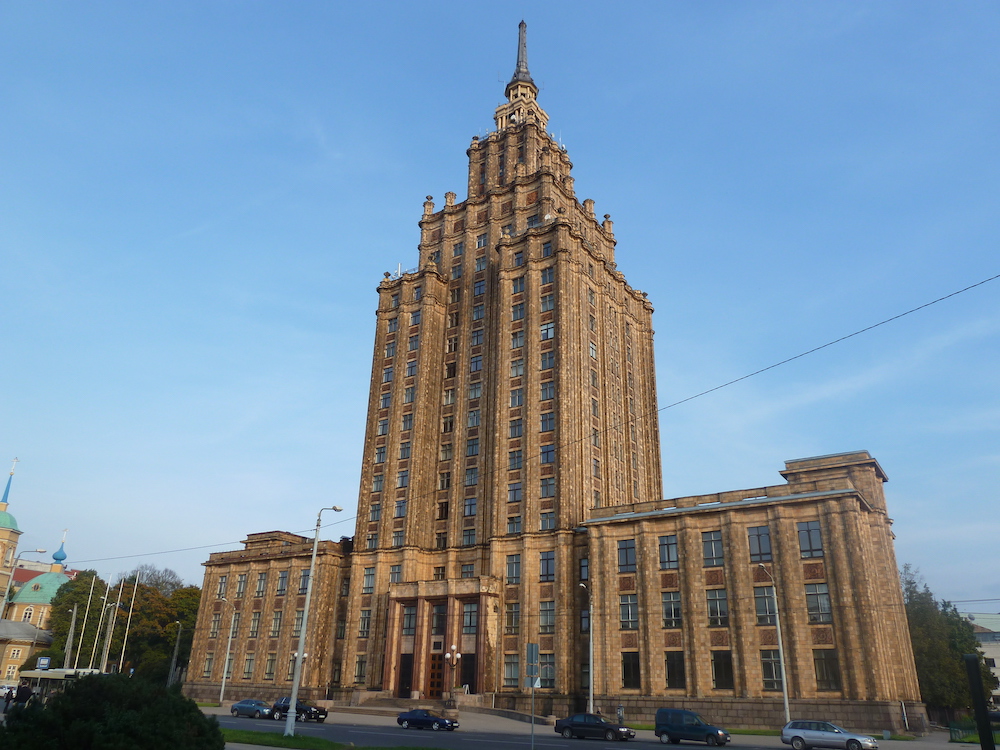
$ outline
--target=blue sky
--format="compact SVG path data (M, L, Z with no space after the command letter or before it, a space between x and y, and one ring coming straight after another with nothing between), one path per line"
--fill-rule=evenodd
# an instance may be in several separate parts
M3 270L0 458L20 457L9 506L24 531L21 547L55 549L66 528L70 563L112 576L143 561L169 567L197 584L209 550L229 549L250 531L310 529L320 506L345 506L323 533L333 539L353 532L378 281L385 270L414 266L423 196L465 195L466 150L472 136L487 132L515 63L517 22L528 21L529 63L551 126L573 158L577 192L615 220L619 269L654 302L659 403L665 406L1000 273L999 5L986 2L510 3L483 13L444 3L226 2L7 2L1 8L0 255ZM996 507L1000 470L1000 279L828 349L661 413L665 497L778 484L784 460L867 448L884 466L899 563L917 565L938 597L987 600L962 609L1000 612Z

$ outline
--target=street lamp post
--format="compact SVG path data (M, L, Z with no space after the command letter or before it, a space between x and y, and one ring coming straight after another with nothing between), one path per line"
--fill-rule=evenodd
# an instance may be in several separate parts
M174 680L175 673L178 656L180 639L182 628L180 621L175 621L177 628L177 632L175 640L175 644L171 661L170 669L167 680L167 687L170 687Z
M67 610L71 615L71 622L66 641L65 653L63 663L63 668L68 668L72 657L72 653L78 609L78 605L74 602L72 610Z
M231 609L231 615L227 645L223 666L223 670L220 691L219 703L221 708L223 703L227 677L230 668L231 660L231 646L234 633L235 607L232 602L223 597L222 601L228 603Z
M779 657L785 725L790 721L790 714L786 670L779 610L778 603L776 582L774 577L764 564L760 562L759 566L771 580L774 600L775 619Z
M14 571L17 569L18 563L22 558L23 555L30 554L43 554L47 551L44 549L37 549L33 550L27 550L20 554L13 560L8 578L2 603L0 606L0 618L5 618L8 601L14 575Z
M588 713L594 714L594 682L595 678L594 657L594 626L593 595L587 584L581 582L579 586L587 591L588 599L588 629L589 651L588 674Z
M344 510L339 506L333 506L326 508L321 508L317 515L309 573L306 588L303 616L294 664L292 686L288 713L286 717L284 736L294 736L294 726L297 710L298 693L300 684L303 660L305 653L307 626L315 573L322 513L326 510L331 510L338 512Z
M451 681L451 687L449 692L452 700L455 700L455 688L457 687L456 676L457 668L462 656L458 649L457 645L452 644L450 651L446 652L444 656L445 660L451 668L452 677Z

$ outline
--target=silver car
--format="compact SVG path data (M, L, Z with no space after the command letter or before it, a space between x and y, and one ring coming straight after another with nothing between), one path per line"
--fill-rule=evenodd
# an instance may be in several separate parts
M851 733L831 723L822 721L795 720L788 723L782 728L781 741L785 744L789 744L796 750L805 750L809 748L838 748L842 750L877 750L878 745L875 739L870 736Z

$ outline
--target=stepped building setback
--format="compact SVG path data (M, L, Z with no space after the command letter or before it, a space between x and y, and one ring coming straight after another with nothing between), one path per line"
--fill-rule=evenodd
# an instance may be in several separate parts
M303 695L358 704L373 698L449 700L527 711L531 703L526 678L529 643L538 646L536 713L562 715L586 708L593 680L594 707L648 721L661 705L699 709L724 726L781 726L783 682L775 614L780 616L791 711L869 729L921 728L923 718L882 485L887 477L866 451L785 462L784 485L663 500L651 302L618 271L612 221L595 215L594 201L577 199L568 153L550 134L529 69L523 22L515 72L494 115L497 130L470 143L466 200L448 192L439 208L429 196L423 207L417 267L385 278L378 287L378 311L355 538L321 544L308 628ZM287 695L304 600L312 540L278 531L248 536L244 550L210 555L186 691L193 696L218 696L224 665L229 665L229 699Z

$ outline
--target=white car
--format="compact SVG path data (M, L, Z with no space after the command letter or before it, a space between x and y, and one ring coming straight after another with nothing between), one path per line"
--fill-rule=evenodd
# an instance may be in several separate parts
M831 723L823 721L797 720L790 722L783 727L781 733L781 741L785 744L790 744L794 750L807 750L807 748L838 748L842 750L877 750L878 745L875 739L869 736L849 732Z

